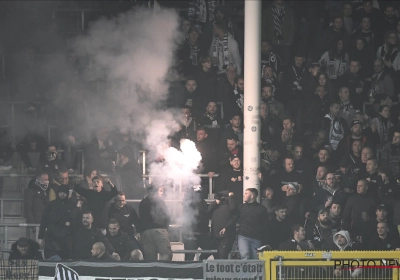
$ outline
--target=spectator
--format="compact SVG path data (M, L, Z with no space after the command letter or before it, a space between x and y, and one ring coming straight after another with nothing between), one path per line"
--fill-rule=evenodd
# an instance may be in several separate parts
M398 52L398 40L397 33L394 31L387 31L384 38L384 44L378 48L376 55L377 58L381 58L383 61L385 65L390 72L394 72L400 70L400 56Z
M201 47L199 43L199 32L196 28L192 27L188 31L187 35L187 39L181 48L179 52L179 57L181 61L182 73L186 76L193 74L194 70L198 67L199 63L199 58L202 51Z
M236 78L238 77L237 67L236 65L231 63L227 67L225 71L225 75L220 75L217 81L217 85L216 92L217 96L216 97L218 101L223 102L231 96L233 92L235 85Z
M304 149L303 145L298 142L293 145L292 146L292 155L294 160L295 168L296 172L303 175L306 180L311 176L312 176L313 170L312 172L313 167L311 162L306 158L305 159L304 152L303 154Z
M390 96L390 97L394 97L394 81L391 75L387 69L386 69L383 61L381 58L377 58L374 62L374 73L372 76L371 80L371 84L369 94L369 99L375 99L378 94L386 94Z
M267 235L270 246L273 250L277 250L280 244L281 244L285 241L290 238L291 234L291 222L287 218L287 205L281 204L274 207L275 211L275 217L269 222L268 230L265 234Z
M206 23L214 20L214 11L219 4L219 2L212 1L208 0L205 2L198 0L191 0L188 5L188 20L189 20L193 23L194 27L200 31L202 31Z
M68 187L69 191L68 196L71 192L72 195L73 186L70 186L68 170L64 169L59 169L56 176L53 180L49 185L49 200L52 201L56 199L57 197L57 191L59 187L63 185Z
M313 244L309 241L305 241L306 232L303 226L299 225L300 224L296 224L292 226L291 234L292 232L292 237L288 240L280 244L279 249L279 250L292 251L300 250L305 250L314 249Z
M12 244L11 250L12 250L9 256L9 260L20 260L22 259L43 260L42 255L39 250L39 248L40 248L38 243L32 240L28 239L24 237L20 237L16 242Z
M240 254L242 260L253 259L258 259L257 250L265 241L265 232L267 231L268 223L268 213L265 207L264 207L257 202L258 190L254 188L247 188L243 196L244 204L239 206L239 220L238 243Z
M111 221L111 219L115 219L118 223L121 232L126 234L132 239L134 239L135 231L133 224L136 229L136 233L140 235L141 229L141 223L138 215L134 208L126 203L126 197L124 192L119 191L117 195L115 196L114 201L109 208L108 217Z
M332 229L337 231L342 230L343 223L342 214L342 205L335 201L333 201L329 209L329 218L332 222Z
M293 44L295 36L295 30L294 15L292 9L281 0L274 0L273 2L268 4L262 12L262 28L263 32L262 37L265 38L270 38L273 48L278 51L278 55L282 58L283 65L288 65L290 58L290 49Z
M137 249L132 251L130 256L129 261L142 261L144 260L143 253L142 254L141 250Z
M367 160L366 167L366 173L365 173L361 175L361 179L366 179L369 183L368 194L376 199L378 199L378 181L379 177L378 172L378 163L377 159L373 158Z
M230 120L230 124L226 127L224 132L222 132L221 136L220 145L221 149L224 149L226 145L225 139L227 139L227 137L233 133L238 135L238 140L240 145L243 145L242 117L242 113L237 113L232 116Z
M198 119L202 116L204 108L207 106L207 102L210 100L210 96L208 92L203 92L198 89L198 84L194 77L188 77L185 84L184 95L183 101L181 104L183 110L188 108L193 115L194 119Z
M36 178L31 179L29 183L27 188L24 193L24 209L26 221L29 224L40 224L44 210L48 203L49 202L48 193L49 178L47 173L43 172L38 172Z
M340 204L344 205L346 200L346 196L344 192L340 188L336 181L336 178L334 174L330 172L331 173L327 173L325 183L323 186L314 193L313 202L313 209L316 214L323 209L331 207L333 200Z
M282 62L280 56L274 52L272 52L272 45L271 40L267 39L263 39L262 41L261 54L261 67L262 71L265 66L269 66L273 67L274 71L274 72L278 74L278 80L281 80L282 76Z
M272 184L273 189L274 187L274 192L278 200L278 201L284 199L286 196L287 189L289 188L289 184L292 184L294 186L299 186L299 190L301 190L303 182L303 178L300 174L295 171L294 160L290 157L285 157L283 160L283 167L271 178Z
M338 183L340 185L340 189L348 195L348 196L356 191L357 180L357 176L352 172L350 159L347 157L345 157L340 160L339 165L340 169L335 172L335 176ZM353 145L355 142L354 140Z
M289 183L287 188L286 189L286 196L284 200L284 202L287 206L287 215L288 220L290 220L292 224L295 223L299 222L299 221L302 217L301 211L302 209L300 208L301 204L301 199L299 195L299 189L300 191L299 185L297 185Z
M400 191L397 185L397 182L394 182L393 176L392 173L388 167L384 166L380 166L378 169L378 174L379 176L377 181L379 197L380 202L386 205L392 210L394 206L399 199L400 197Z
M197 82L197 90L203 98L199 100L200 104L196 105L201 111L197 112L195 108L193 114L197 119L201 116L204 107L206 107L205 103L209 100L213 100L217 98L216 92L217 82L217 77L215 72L212 68L212 60L210 56L204 56L206 55L200 57L199 61L201 65L200 66L197 71L193 73L194 78Z
M339 117L340 104L334 100L330 106L329 112L323 119L322 123L322 127L328 136L328 143L335 152L340 141L348 134L349 130L348 126L346 122L343 118Z
M139 211L142 227L141 239L143 244L144 255L145 261L154 261L158 259L160 260L169 261L172 259L172 254L168 230L170 222L170 219L168 215L168 210L164 200L164 187L155 187L152 192L141 201L139 205ZM157 258L157 253L160 256Z
M273 213L274 208L273 201L274 192L272 188L268 187L267 187L264 192L264 196L261 201L261 205L262 205L267 209L269 216Z
M216 194L215 201L210 204L208 209L211 216L211 238L213 241L217 250L217 254L213 256L216 259L228 259L228 256L231 250L236 237L235 227L237 219L237 209L235 205L235 201L233 192L223 191Z
M362 19L366 17L370 18L371 29L375 32L378 30L379 26L382 21L382 14L380 10L375 7L373 7L373 1L371 0L367 0L362 2L362 8L359 9L355 12L354 17L357 21L361 23Z
M85 211L82 215L81 225L77 227L77 228L73 234L72 257L74 259L89 259L91 256L91 250L93 245L97 242L102 242L104 245L108 253L111 254L115 252L114 248L111 245L105 236L100 229L95 228L93 224L93 214L89 211Z
M111 182L108 178L104 178L101 176L96 176L92 178L93 190L85 189L76 184L75 187L75 191L79 194L86 198L87 202L87 209L92 213L94 220L94 226L102 231L105 236L108 223L109 202L112 198L116 196L118 192L116 187ZM105 191L103 187L104 182L108 183L111 187L111 191Z
M312 178L309 182L310 187L308 192L314 195L318 190L323 188L326 182L326 176L328 172L328 169L326 165L324 164L319 164L317 168L316 174L314 178Z
M373 54L374 51L376 46L376 38L375 34L371 29L371 20L369 16L364 16L361 18L360 25L360 29L356 30L352 35L354 37L362 37L365 39L366 45L367 46L365 46L367 50L369 55Z
M354 172L355 174L359 174L358 173L362 167L361 156L362 147L362 143L361 140L359 140L355 139L352 144L351 147L349 158L350 158L350 164L352 172Z
M304 121L306 130L311 131L315 129L319 125L320 121L329 111L329 105L330 101L329 100L328 93L324 86L320 85L316 87L314 94L307 103L305 110L305 114Z
M93 186L92 181L93 177L98 176L99 174L98 170L94 168L89 166L90 167L86 167L84 171L84 177L82 181L79 184L80 187L91 190L93 189Z
M40 136L35 134L28 134L22 141L17 144L16 148L17 152L21 158L29 172L33 172L35 167L31 161L29 154L30 153L37 153L41 155L45 152L46 148L46 140Z
M329 51L326 51L321 57L319 61L320 64L328 75L330 80L337 80L340 76L344 75L344 74L347 69L349 62L349 54L345 51L344 40L340 38L340 39L334 41L332 46L330 47Z
M361 67L360 72L362 77L369 77L374 74L373 73L373 64L374 58L375 57L370 54L370 50L366 47L367 43L364 38L365 37L360 36L355 38L354 37L350 50L350 60L355 61L359 61Z
M371 127L374 127L379 136L379 143L378 148L381 149L385 146L386 146L389 141L389 131L394 125L390 118L390 107L387 105L381 105L379 108L379 115L378 117L373 119Z
M89 165L94 166L98 166L99 169L103 171L109 172L113 170L113 166L112 161L115 161L115 152L113 147L113 143L109 136L109 131L107 128L104 128L96 130L95 137L88 143L84 149L85 151L85 156Z
M226 23L222 21L218 21L214 23L213 31L215 38L210 47L209 54L212 58L213 66L217 68L217 74L223 74L227 68L229 64L233 63L237 68L237 74L241 75L241 62L242 64L237 41L233 37L227 30Z
M40 228L38 236L39 245L44 248L44 254L47 260L56 260L69 259L71 256L72 234L76 227L75 221L77 221L78 211L77 207L68 199L69 190L67 185L60 185L57 191L57 198L49 203L46 208L41 219Z
M219 177L219 182L217 192L220 192L226 190L230 192L234 193L235 204L240 205L243 203L241 194L243 193L243 172L241 164L241 158L237 155L232 155L229 159L231 167L232 168L221 170Z
M388 31L392 30L396 30L396 25L399 18L398 17L395 13L395 8L394 4L390 3L386 3L384 10L384 19L382 23L382 31L381 29L382 34L384 34Z
M207 128L208 130L208 134L210 138L209 141L214 145L216 145L220 137L221 132L222 128L223 122L221 118L218 113L218 109L217 104L215 101L210 101L207 105L205 114L203 116L199 121L199 126L202 126Z
M278 171L281 168L279 159L281 154L280 150L275 146L273 145L269 145L267 150L261 153L261 171L263 175L263 178L266 179L265 181L275 175Z
M333 224L329 217L329 211L326 209L321 209L318 213L317 220L310 230L305 231L309 234L306 234L306 239L311 240L314 246L318 250L332 250L334 247L333 239L334 235L333 228Z
M341 106L339 114L339 117L341 117L346 120L347 123L350 127L354 119L356 112L358 111L352 103L350 99L350 95L349 88L344 86L340 87L338 92L340 104Z
M273 86L270 84L264 84L262 87L262 95L261 97L263 102L265 102L267 106L267 110L270 114L275 115L276 115L278 119L283 121L283 120L285 113L284 107L282 103L274 99Z
M41 160L38 164L37 169L46 172L49 176L50 181L53 182L57 174L58 170L66 170L66 167L64 163L61 159L57 158L57 149L55 145L49 145L46 152L45 156L45 160Z
M353 8L351 2L344 2L342 6L343 24L348 34L352 34L353 32L356 28L358 24L353 18Z
M244 77L242 76L238 76L235 80L234 87L233 91L228 95L224 98L223 102L224 106L224 118L225 120L229 120L236 116L236 115L240 115L243 113L244 95Z
M367 78L360 75L362 74L360 71L361 66L360 62L352 58L349 64L349 71L344 74L338 82L342 85L346 85L349 89L351 102L355 108L359 109L363 107L363 102L367 101L367 96L365 78Z
M243 148L239 143L239 139L237 134L235 133L229 133L231 134L226 134L224 141L225 141L225 145L224 149L220 153L220 166L219 168L221 172L225 169L229 169L231 167L227 164L230 162L230 158L235 155L239 157L239 158L243 158Z
M349 232L344 230L342 230L334 234L333 240L334 242L334 244L338 247L334 249L341 251L345 251L354 250L351 241Z
M283 92L282 91L282 85L280 81L278 80L275 72L272 66L270 66L266 65L262 70L262 76L261 83L264 84L271 84L272 86L272 96L274 96L277 100L281 102L285 102L285 97Z
M393 238L388 235L389 231L388 223L386 222L379 222L377 225L377 231L378 235L379 236L372 238L368 244L368 249L370 250L389 251L394 250L399 251L400 249L400 244L398 238L396 239Z
M105 262L114 262L120 259L119 258L118 256L114 257L110 256L106 250L106 249L105 245L101 242L97 242L92 245L92 249L91 252L92 256L89 260L89 261L96 262L100 261Z
M113 218L109 220L108 227L108 232L106 236L107 239L115 250L115 253L112 255L118 260L128 260L132 251L140 248L140 244L135 239L129 238L128 234L120 232L120 226L117 220Z
M369 227L370 228L366 231L369 233L369 239L374 238L372 237L377 237L376 228L377 228L377 224L381 222L386 222L388 227L388 236L392 239L399 241L400 241L400 238L398 230L396 226L388 219L389 211L391 211L391 209L386 205L382 203L377 206L375 214L376 214L375 218L371 220L368 225Z

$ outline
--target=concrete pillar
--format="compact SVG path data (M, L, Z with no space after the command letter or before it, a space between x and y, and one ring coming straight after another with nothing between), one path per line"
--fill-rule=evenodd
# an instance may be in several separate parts
M244 177L243 192L248 188L257 188L260 192L260 185L258 176L260 157L259 149L260 133L260 110L261 88L261 8L262 10L261 0L245 0L245 30L244 77L245 85L244 92L244 154L243 163Z

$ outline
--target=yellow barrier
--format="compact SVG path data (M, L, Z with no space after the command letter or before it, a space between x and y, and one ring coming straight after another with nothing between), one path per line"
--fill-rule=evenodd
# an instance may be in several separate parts
M356 276L356 279L400 280L399 275L400 255L400 251L332 251L328 252L324 251L266 251L259 254L259 259L265 261L266 280L270 280L321 279L352 279Z

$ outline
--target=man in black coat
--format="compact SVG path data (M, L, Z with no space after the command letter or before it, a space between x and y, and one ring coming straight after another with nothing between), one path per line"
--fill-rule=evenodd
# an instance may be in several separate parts
M267 239L269 239L268 243L273 250L277 250L280 244L290 238L291 234L291 226L292 226L290 222L287 218L287 205L281 204L275 207L275 218L272 219L269 224L268 235Z
M119 258L110 256L106 250L105 245L101 242L97 242L93 244L91 252L92 256L88 261L95 262L114 262L119 261Z
M118 254L117 260L119 257L121 261L122 260L128 260L132 251L136 249L141 249L140 245L136 239L131 239L127 234L120 231L120 226L117 220L112 218L109 222L108 228L108 232L106 237L115 250L115 253Z
M231 169L224 169L220 174L219 178L219 182L217 192L220 192L226 190L230 192L234 193L234 197L236 205L241 205L243 202L242 198L243 194L243 171L241 165L241 160L238 155L234 155L230 157L230 161Z
M378 236L372 237L368 244L368 250L390 251L393 250L400 251L400 243L398 238L394 238L393 236L388 235L389 230L388 223L386 222L378 222L376 231L377 229Z
M312 243L310 242L305 241L306 233L305 228L299 224L296 224L292 226L292 238L284 242L279 246L279 250L289 251L298 250L306 250L313 249L314 247Z
M72 258L75 259L89 259L91 256L91 250L94 243L98 242L102 242L105 246L109 254L116 252L107 239L104 235L101 230L93 227L93 216L91 212L85 211L82 215L82 225L77 228L73 235Z
M58 188L57 196L56 200L50 202L43 213L38 236L38 240L41 247L44 245L44 252L46 259L52 258L52 260L70 259L71 249L71 235L76 225L74 223L78 214L78 209L68 198L69 192L68 185L60 185Z
M21 237L12 245L11 250L12 250L9 256L9 260L29 259L38 260L43 260L42 254L40 253L39 248L40 248L38 243L32 240L28 239L24 237Z
M29 183L27 188L24 193L24 209L26 221L27 223L38 224L41 222L42 217L44 210L47 205L49 201L49 193L48 189L49 183L49 178L47 173L43 172L38 172L36 178L31 179Z
M142 239L144 255L145 260L152 261L157 260L157 254L159 254L159 260L170 261L172 258L172 252L170 244L168 229L170 223L170 219L167 206L164 200L164 186L159 186L153 188L151 193L142 200L139 205L139 211L142 227L141 239Z
M95 227L102 230L103 234L105 234L108 223L108 219L109 201L118 194L118 191L114 184L112 184L110 180L99 175L92 178L93 186L93 190L85 189L77 184L75 186L75 191L82 196L86 198L87 202L87 209L93 213L94 223ZM103 182L107 182L111 187L111 191L105 191L103 188Z

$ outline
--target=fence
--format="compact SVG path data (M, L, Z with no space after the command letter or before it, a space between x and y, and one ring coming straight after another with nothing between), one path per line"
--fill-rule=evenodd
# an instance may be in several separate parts
M400 253L397 251L333 251L329 252L317 251L266 251L259 254L259 259L265 260L266 280L312 279L347 279L355 277L359 279L399 280L399 267Z

